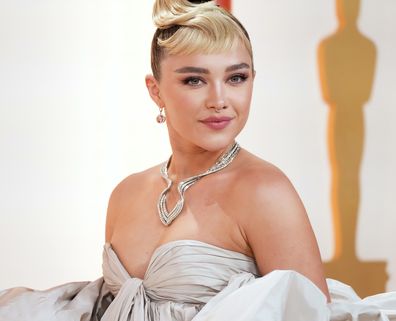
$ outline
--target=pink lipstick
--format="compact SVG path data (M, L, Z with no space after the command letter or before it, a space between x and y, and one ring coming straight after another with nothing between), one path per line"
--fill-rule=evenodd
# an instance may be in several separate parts
M207 126L212 129L219 130L224 129L230 123L233 118L231 117L224 116L218 117L212 116L201 120L201 122Z

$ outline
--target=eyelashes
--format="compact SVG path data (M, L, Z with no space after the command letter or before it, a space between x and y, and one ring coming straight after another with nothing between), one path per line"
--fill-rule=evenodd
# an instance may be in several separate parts
M183 79L182 80L182 84L191 86L196 87L206 83L205 79L195 76L190 76ZM237 73L239 74L234 74L230 76L227 80L227 82L233 85L236 85L245 82L249 77L249 75L244 73Z
M246 81L249 76L246 74L241 73L241 74L232 75L229 80L230 81L234 83L240 83Z
M184 85L197 86L201 85L204 82L203 79L202 79L198 77L188 77L184 79L183 78L182 82Z

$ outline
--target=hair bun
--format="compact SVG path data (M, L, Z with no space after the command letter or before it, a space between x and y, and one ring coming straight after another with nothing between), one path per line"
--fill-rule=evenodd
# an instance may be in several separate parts
M157 28L164 29L168 28L175 25L188 25L190 20L194 18L200 10L205 10L204 7L208 7L211 8L216 7L215 1L211 0L156 0L154 4L153 13L153 21Z

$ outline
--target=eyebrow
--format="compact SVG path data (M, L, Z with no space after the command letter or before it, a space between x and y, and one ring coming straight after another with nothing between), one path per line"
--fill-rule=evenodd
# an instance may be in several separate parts
M209 74L210 72L208 69L199 67L190 66L186 66L175 70L176 73L194 73L205 74ZM227 67L225 71L228 72L237 70L242 69L250 69L250 65L246 63L241 63L239 64L235 64L228 67Z
M228 72L237 70L242 69L250 69L250 65L246 63L242 63L238 64L232 65L226 68L226 72Z
M205 68L195 67L191 66L187 66L175 70L176 73L196 73L209 74L209 70Z

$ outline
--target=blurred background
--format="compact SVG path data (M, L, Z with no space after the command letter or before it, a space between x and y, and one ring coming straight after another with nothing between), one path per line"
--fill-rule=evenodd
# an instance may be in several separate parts
M155 120L158 111L146 92L144 77L149 72L149 48L154 28L151 21L152 1L54 0L0 0L0 228L1 242L0 289L22 285L42 289L69 281L92 280L101 276L101 257L107 201L114 186L127 175L166 160L170 153L165 126L158 125ZM328 75L328 57L339 57L337 52L320 60L320 45L326 51L326 39L335 33L341 22L336 0L264 0L233 0L231 9L249 31L254 46L256 77L250 120L238 140L244 148L277 165L287 174L302 198L317 236L323 259L330 262L336 253L333 218L332 181L336 164L331 162L331 140L328 135L331 103L328 92L336 81ZM396 165L396 75L396 2L392 0L364 0L355 2L358 14L357 27L374 50L371 81L368 96L359 103L363 115L364 135L359 136L364 145L361 150L360 175L355 247L357 260L384 262L388 275L386 290L396 290L396 204L395 199ZM362 56L357 47L348 53L350 63ZM351 79L340 67L335 79ZM343 135L333 141L343 144ZM348 131L348 123L342 128Z

